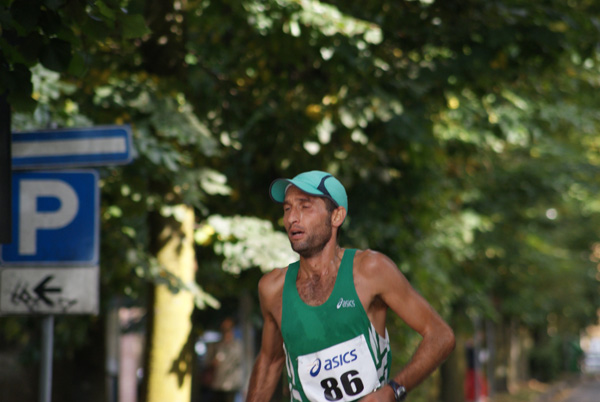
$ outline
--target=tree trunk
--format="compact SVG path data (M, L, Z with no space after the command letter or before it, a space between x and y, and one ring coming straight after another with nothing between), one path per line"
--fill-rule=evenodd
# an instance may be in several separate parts
M494 345L492 346L494 349L494 376L488 380L490 380L494 391L498 393L508 392L508 371L510 347L510 329L505 320L501 320L495 325L494 336Z
M460 351L455 350L443 364L440 368L440 400L444 402L452 402L464 400L464 389L463 385L464 379L464 363L461 362Z
M532 342L530 335L527 329L521 326L516 321L512 320L510 326L510 358L508 374L508 386L509 390L514 391L518 389L521 384L529 379L528 360L528 356Z
M146 375L143 399L149 402L189 402L191 397L192 365L193 361L191 332L192 328L191 317L194 307L193 297L190 292L182 291L175 293L165 284L155 284L152 293L152 307L149 312L149 330L146 355ZM163 277L170 281L170 275L176 275L184 284L194 280L196 263L193 242L194 211L191 207L180 205L174 208L174 216L164 217L155 215L153 223L154 232L159 234L154 240L158 261L168 272Z
M466 366L465 361L465 355L464 340L462 336L457 336L457 342L455 350L450 355L446 361L440 366L440 400L443 402L465 401L463 384L464 383Z

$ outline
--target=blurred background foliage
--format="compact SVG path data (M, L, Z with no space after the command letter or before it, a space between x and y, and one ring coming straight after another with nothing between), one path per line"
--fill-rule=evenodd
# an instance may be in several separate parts
M504 328L524 327L541 347L533 352L532 375L547 378L543 362L553 341L578 336L583 327L595 322L600 301L599 238L600 135L600 3L591 0L405 1L228 0L118 1L7 0L0 5L2 67L0 87L13 107L13 129L123 124L132 125L136 158L130 166L101 168L101 278L103 310L116 299L143 306L149 280L194 293L197 308L215 308L245 290L254 294L260 272L285 265L295 257L281 231L280 208L269 200L267 189L274 177L289 177L308 169L329 170L345 184L349 194L349 214L341 239L342 246L377 249L389 255L413 284L465 339L474 333L473 319L488 320L500 334ZM196 209L197 283L179 283L161 268L150 251L149 212L166 215L180 202ZM90 346L88 332L101 328L99 317L81 317L55 330L66 354ZM402 323L391 321L398 367L409 357L417 339ZM4 317L3 340L7 343L30 344L26 319ZM194 323L198 331L211 325L199 311ZM426 398L433 387L422 387L417 397ZM498 356L498 367L509 364Z

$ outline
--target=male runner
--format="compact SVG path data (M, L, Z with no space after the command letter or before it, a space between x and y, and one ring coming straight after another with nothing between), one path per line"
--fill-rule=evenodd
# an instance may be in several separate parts
M298 175L292 179L278 179L271 184L270 193L273 200L283 204L285 228L292 247L300 256L300 260L284 268L274 270L264 275L259 282L259 296L264 322L261 348L251 375L247 402L269 402L286 363L291 401L359 401L364 402L404 400L407 393L432 373L446 358L455 346L453 331L424 299L411 286L391 259L376 251L343 249L337 243L337 233L347 214L348 206L346 191L338 180L327 172L309 171ZM409 363L389 381L391 360L389 338L385 324L387 309L390 309L422 336L422 340Z

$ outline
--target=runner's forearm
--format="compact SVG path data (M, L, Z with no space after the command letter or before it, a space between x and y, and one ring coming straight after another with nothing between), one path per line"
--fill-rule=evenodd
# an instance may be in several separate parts
M431 336L427 336L423 338L411 360L397 375L392 378L408 390L413 389L425 379L441 364L445 361L449 354L453 351L455 344L455 339L453 333L449 326L445 326Z
M264 402L270 400L274 392L278 382L281 378L282 368L283 368L284 358L280 358L271 360L259 354L252 371L249 384L248 394L246 400L248 402Z

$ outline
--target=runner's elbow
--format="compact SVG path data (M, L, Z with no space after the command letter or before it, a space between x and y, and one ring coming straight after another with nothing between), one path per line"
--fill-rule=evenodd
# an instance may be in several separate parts
M443 347L444 355L447 356L455 349L456 343L454 332L448 325L445 325L444 328L442 337L443 343Z

